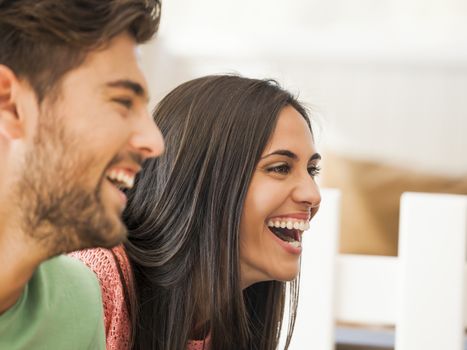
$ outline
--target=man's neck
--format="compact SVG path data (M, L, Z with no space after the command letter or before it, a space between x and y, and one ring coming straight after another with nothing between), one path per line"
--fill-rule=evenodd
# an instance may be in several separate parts
M7 232L3 230L0 234L0 315L13 306L19 299L26 285L32 276L38 265L47 258L41 255L41 248L32 244L31 239L25 239L23 232Z

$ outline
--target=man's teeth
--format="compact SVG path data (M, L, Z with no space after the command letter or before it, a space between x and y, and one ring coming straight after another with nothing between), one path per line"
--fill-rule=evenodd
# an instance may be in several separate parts
M113 170L107 173L107 177L112 181L117 182L124 187L128 189L132 188L134 184L135 177L123 171L117 170Z
M305 231L309 229L309 223L308 221L298 220L300 221L293 220L295 221L289 220L269 220L267 223L268 228L269 227L284 228L290 229L288 230L294 229L302 231Z

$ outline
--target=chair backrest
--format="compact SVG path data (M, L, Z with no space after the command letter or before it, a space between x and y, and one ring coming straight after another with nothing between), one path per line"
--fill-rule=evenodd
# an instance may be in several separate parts
M340 194L334 190L324 190L322 206L309 231L304 234L300 301L294 336L290 350L334 350L335 338L335 325L337 321L358 324L395 326L395 350L442 350L462 350L464 327L467 326L466 275L467 196L417 193L404 193L401 202L398 257L351 255L337 254L339 226L339 212Z

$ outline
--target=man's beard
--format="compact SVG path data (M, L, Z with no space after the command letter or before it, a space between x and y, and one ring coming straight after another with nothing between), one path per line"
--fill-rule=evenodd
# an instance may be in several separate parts
M27 153L25 157L25 164L17 186L16 203L20 212L22 231L28 236L41 245L52 256L80 249L94 247L111 247L121 242L126 236L126 229L118 215L107 212L101 200L101 190L106 174L101 174L99 181L91 181L89 170L96 169L96 160L92 159L93 154L80 154L80 144L77 138L67 134L61 119L54 116L46 116L49 120L38 127L38 131L32 148Z

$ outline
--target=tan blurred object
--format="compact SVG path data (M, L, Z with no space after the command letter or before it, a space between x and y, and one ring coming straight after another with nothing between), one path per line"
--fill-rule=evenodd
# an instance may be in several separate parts
M342 212L340 253L386 255L393 256L397 255L399 203L401 194L406 191L419 192L430 192L467 194L467 176L452 178L440 176L436 176L378 163L356 160L328 152L324 155L322 186L327 187L339 188L342 192Z

